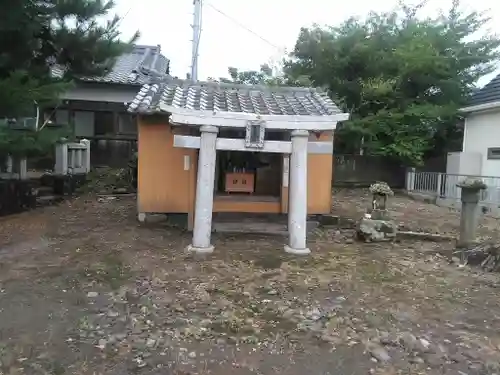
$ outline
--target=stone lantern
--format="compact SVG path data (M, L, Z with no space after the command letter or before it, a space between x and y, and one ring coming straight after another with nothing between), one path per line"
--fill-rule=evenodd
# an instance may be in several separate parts
M372 195L371 219L382 220L388 218L387 207L387 197L395 194L393 192L387 183L383 182L377 182L372 184L369 189Z

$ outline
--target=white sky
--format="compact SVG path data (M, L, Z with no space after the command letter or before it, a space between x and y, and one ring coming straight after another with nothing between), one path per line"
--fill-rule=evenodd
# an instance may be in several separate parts
M199 54L199 79L227 76L227 67L233 66L243 70L258 69L260 64L274 60L279 60L285 49L292 50L301 26L311 26L313 23L335 25L354 15L364 16L370 11L388 11L396 5L396 0L347 0L343 1L327 0L204 0L203 19L203 29ZM171 73L182 78L190 71L193 0L117 0L117 12L122 16L126 16L122 23L121 28L124 37L129 37L138 29L141 33L140 44L161 45L163 54L171 60ZM491 0L467 0L463 1L465 7L481 10L489 9L493 20L490 26L492 31L500 33L500 2ZM430 0L423 14L431 14L441 8L448 8L452 0ZM253 34L213 9L210 4L255 33ZM274 47L262 40L256 34L269 41Z

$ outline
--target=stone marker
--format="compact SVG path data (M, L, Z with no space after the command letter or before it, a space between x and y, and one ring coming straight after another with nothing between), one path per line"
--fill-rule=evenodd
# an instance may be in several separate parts
M370 191L372 194L372 206L369 214L366 214L359 222L357 228L357 238L366 242L377 242L394 240L397 234L398 227L391 219L387 209L387 198L394 194L386 182L376 182L370 186Z
M467 247L473 244L476 238L476 231L478 223L478 217L479 211L478 211L481 191L487 188L486 184L481 179L473 178L466 178L465 180L457 184L457 187L461 188L461 199L462 205L460 223L460 228L459 239L456 247Z

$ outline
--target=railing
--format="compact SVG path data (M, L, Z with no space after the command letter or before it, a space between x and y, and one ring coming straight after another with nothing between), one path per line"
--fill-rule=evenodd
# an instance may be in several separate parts
M1 173L0 176L1 178L10 179L16 179L23 180L27 178L27 157L15 157L8 155L5 161L5 173Z
M85 174L90 172L90 140L83 139L78 143L61 143L56 146L56 161L54 171L55 174L64 175Z
M474 176L450 174L433 172L418 172L412 169L407 172L406 183L406 189L408 193L425 197L431 199L438 205L443 206L457 208L461 208L460 196L461 198L461 189L457 187L458 183L469 177L480 179L486 184L487 189L483 191L481 195L480 206L487 208L490 212L496 216L500 216L500 177L484 176Z

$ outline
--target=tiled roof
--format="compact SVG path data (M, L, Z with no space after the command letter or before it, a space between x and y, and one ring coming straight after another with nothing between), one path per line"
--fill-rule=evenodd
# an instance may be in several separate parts
M169 66L170 61L166 57L161 54L160 46L156 46L136 45L131 52L121 55L117 60L111 71L101 77L85 77L79 78L83 81L94 82L115 83L119 84L142 85L149 82L158 80L158 78L168 74ZM52 74L56 76L62 76L64 70L60 67L56 66L52 68Z
M325 116L338 114L342 112L325 93L319 90L310 88L255 86L208 82L196 82L169 77L162 82L144 85L128 108L129 112L150 113L161 112L160 105L187 109L216 112L229 112L252 113L264 115L290 115Z
M467 106L474 106L494 102L500 101L500 75L498 75L481 89L474 92Z

